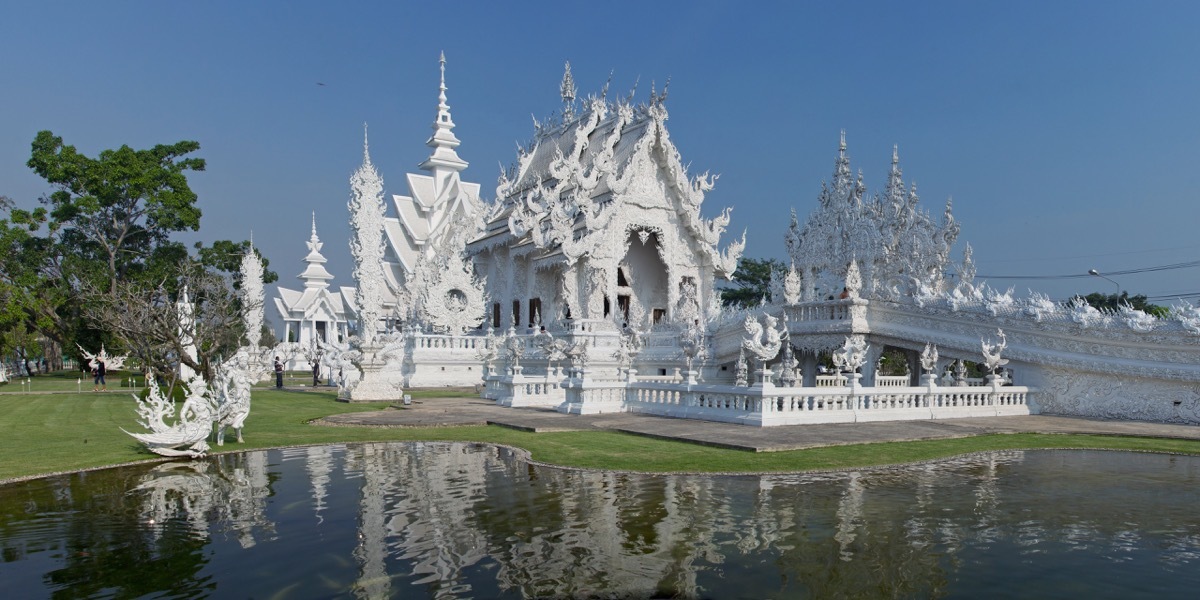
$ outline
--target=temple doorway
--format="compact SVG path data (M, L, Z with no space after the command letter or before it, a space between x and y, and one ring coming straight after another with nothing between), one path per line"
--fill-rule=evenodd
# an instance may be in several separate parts
M631 303L635 302L641 309L642 314L650 317L656 322L665 318L669 306L668 285L669 279L666 266L660 257L659 246L660 242L658 234L643 230L630 232L626 241L626 254L618 265L617 280L617 304L624 320L628 321Z

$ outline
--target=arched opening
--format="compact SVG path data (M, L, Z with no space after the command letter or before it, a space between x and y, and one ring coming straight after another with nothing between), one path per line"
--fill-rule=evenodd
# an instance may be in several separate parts
M636 302L643 309L643 313L657 320L661 319L668 314L669 300L668 292L669 280L667 269L659 254L660 239L657 233L642 230L629 232L626 242L626 254L619 264L617 276L617 296L619 309L624 312L623 316L627 321L630 302Z

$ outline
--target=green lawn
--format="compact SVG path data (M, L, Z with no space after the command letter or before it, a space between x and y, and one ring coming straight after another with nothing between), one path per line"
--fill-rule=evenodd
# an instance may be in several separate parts
M767 472L846 468L920 461L985 450L1039 448L1102 448L1200 454L1200 441L1104 436L1027 434L982 436L945 440L857 445L773 453L755 453L715 448L605 431L532 433L491 426L403 429L310 426L310 421L329 414L378 410L389 404L339 404L331 391L290 392L259 388L253 392L253 408L247 423L244 445L229 441L213 451L232 451L293 445L368 441L455 440L499 443L528 449L535 460L568 466L650 472ZM120 429L138 431L133 400L129 392L89 393L25 394L0 394L0 480L109 465L156 458Z

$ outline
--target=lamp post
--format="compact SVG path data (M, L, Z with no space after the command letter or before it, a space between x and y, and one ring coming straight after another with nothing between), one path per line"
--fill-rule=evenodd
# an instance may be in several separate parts
M1120 302L1121 298L1121 287L1118 282L1102 274L1096 269L1090 269L1088 272L1089 275L1096 276L1106 280L1112 283L1116 286L1117 290L1116 298L1116 302Z

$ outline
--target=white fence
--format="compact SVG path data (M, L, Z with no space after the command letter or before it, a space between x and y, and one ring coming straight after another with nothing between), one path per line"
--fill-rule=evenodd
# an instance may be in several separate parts
M826 384L815 387L746 387L662 381L593 381L574 378L528 377L519 373L487 378L485 394L504 406L553 406L562 412L585 414L612 412L630 412L761 426L933 419L1030 414L1028 403L1031 388L998 385L942 387L935 385L917 387L896 385L896 381L886 380L883 386L868 387Z

